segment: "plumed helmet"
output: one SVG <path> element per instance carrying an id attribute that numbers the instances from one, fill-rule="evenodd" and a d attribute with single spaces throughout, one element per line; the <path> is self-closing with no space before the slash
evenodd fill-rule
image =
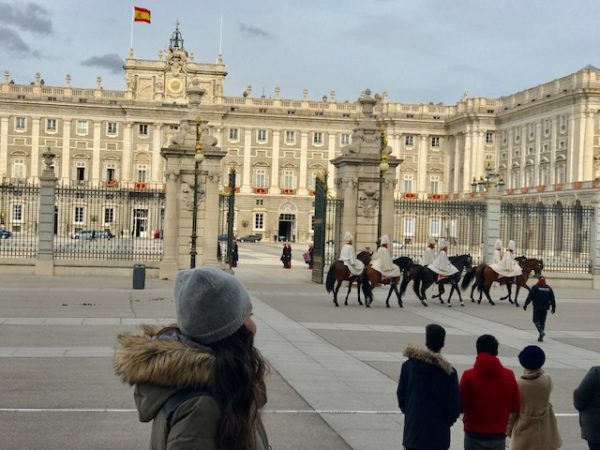
<path id="1" fill-rule="evenodd" d="M 510 240 L 508 243 L 508 249 L 514 251 L 516 247 L 516 245 L 514 241 L 515 240 Z"/>
<path id="2" fill-rule="evenodd" d="M 440 239 L 439 243 L 438 244 L 439 248 L 441 249 L 445 248 L 449 246 L 449 242 L 445 239 Z"/>
<path id="3" fill-rule="evenodd" d="M 435 245 L 436 242 L 434 237 L 430 237 L 428 241 L 428 244 L 431 245 Z"/>
<path id="4" fill-rule="evenodd" d="M 493 247 L 497 250 L 500 250 L 502 247 L 502 241 L 499 239 L 497 239 L 495 243 L 495 247 Z"/>
<path id="5" fill-rule="evenodd" d="M 353 236 L 352 235 L 350 232 L 346 232 L 344 236 L 344 241 L 346 242 L 351 241 L 353 240 Z"/>
<path id="6" fill-rule="evenodd" d="M 389 246 L 390 244 L 390 239 L 388 235 L 383 235 L 381 238 L 381 245 L 383 245 L 385 244 Z"/>

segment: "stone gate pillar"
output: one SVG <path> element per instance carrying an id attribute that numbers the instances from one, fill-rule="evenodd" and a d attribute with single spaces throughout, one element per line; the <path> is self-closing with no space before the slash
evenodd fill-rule
<path id="1" fill-rule="evenodd" d="M 600 193 L 596 193 L 592 201 L 592 205 L 594 209 L 594 218 L 592 226 L 590 241 L 590 251 L 591 261 L 592 281 L 593 289 L 600 290 Z"/>
<path id="2" fill-rule="evenodd" d="M 54 229 L 55 207 L 55 195 L 57 182 L 57 178 L 54 173 L 53 162 L 55 155 L 49 150 L 42 154 L 44 166 L 41 176 L 39 177 L 40 187 L 40 200 L 38 216 L 38 250 L 35 265 L 35 275 L 54 275 Z"/>
<path id="3" fill-rule="evenodd" d="M 500 237 L 501 205 L 501 196 L 496 187 L 492 186 L 485 195 L 486 210 L 483 222 L 483 257 L 485 263 L 490 264 L 493 260 L 494 249 L 496 240 Z"/>
<path id="4" fill-rule="evenodd" d="M 163 238 L 164 253 L 160 265 L 160 279 L 172 279 L 178 270 L 190 267 L 190 258 L 193 211 L 196 142 L 195 125 L 194 120 L 183 120 L 177 133 L 172 137 L 170 145 L 161 149 L 161 154 L 165 161 L 166 190 L 165 223 Z M 222 160 L 226 153 L 217 146 L 217 139 L 207 133 L 205 125 L 200 137 L 204 159 L 199 163 L 196 265 L 218 265 L 217 256 L 219 200 L 218 188 L 221 178 L 222 168 Z"/>
<path id="5" fill-rule="evenodd" d="M 394 213 L 394 189 L 396 182 L 396 168 L 402 161 L 392 156 L 387 156 L 388 168 L 380 179 L 380 167 L 382 151 L 382 136 L 372 110 L 378 101 L 371 96 L 371 91 L 367 90 L 360 96 L 361 116 L 352 135 L 352 143 L 342 148 L 342 155 L 330 161 L 336 168 L 334 181 L 338 197 L 344 200 L 341 236 L 346 230 L 354 235 L 354 245 L 357 253 L 365 248 L 376 249 L 379 208 L 382 207 L 382 235 L 387 234 L 393 239 Z M 380 184 L 382 197 L 380 198 Z"/>

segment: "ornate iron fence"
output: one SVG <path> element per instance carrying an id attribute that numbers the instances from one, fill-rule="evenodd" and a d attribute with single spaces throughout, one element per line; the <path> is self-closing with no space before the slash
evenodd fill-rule
<path id="1" fill-rule="evenodd" d="M 476 262 L 483 261 L 483 221 L 486 211 L 486 204 L 482 202 L 464 201 L 447 201 L 407 199 L 395 200 L 394 223 L 394 232 L 392 250 L 394 258 L 400 256 L 408 256 L 417 262 L 425 251 L 428 241 L 432 237 L 436 239 L 443 238 L 449 241 L 449 254 L 470 254 Z"/>
<path id="2" fill-rule="evenodd" d="M 157 261 L 161 259 L 163 252 L 162 238 L 165 202 L 163 190 L 146 189 L 120 189 L 116 187 L 93 188 L 65 186 L 59 186 L 56 190 L 54 254 L 56 258 L 77 259 L 107 259 L 141 261 Z"/>
<path id="3" fill-rule="evenodd" d="M 501 206 L 501 238 L 505 246 L 509 240 L 514 240 L 516 244 L 516 254 L 534 258 L 543 259 L 545 270 L 572 273 L 590 273 L 592 264 L 591 259 L 591 245 L 590 236 L 594 219 L 594 209 L 590 206 L 583 206 L 579 203 L 567 206 L 560 203 L 549 205 L 541 203 L 533 204 L 503 202 Z"/>
<path id="4" fill-rule="evenodd" d="M 0 257 L 7 258 L 32 258 L 36 256 L 38 240 L 37 234 L 39 206 L 39 187 L 24 183 L 0 183 Z"/>
<path id="5" fill-rule="evenodd" d="M 328 268 L 331 263 L 336 260 L 339 254 L 343 236 L 341 227 L 343 211 L 343 199 L 327 199 L 325 226 L 325 258 L 324 267 Z"/>

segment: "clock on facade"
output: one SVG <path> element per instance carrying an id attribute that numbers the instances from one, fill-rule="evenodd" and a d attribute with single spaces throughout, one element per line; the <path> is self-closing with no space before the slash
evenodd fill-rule
<path id="1" fill-rule="evenodd" d="M 183 83 L 181 80 L 173 78 L 168 81 L 167 86 L 169 92 L 177 94 L 177 93 L 181 93 L 183 89 Z"/>

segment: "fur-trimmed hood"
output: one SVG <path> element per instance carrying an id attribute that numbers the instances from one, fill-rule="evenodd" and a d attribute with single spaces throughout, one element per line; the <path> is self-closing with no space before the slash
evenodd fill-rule
<path id="1" fill-rule="evenodd" d="M 440 368 L 449 375 L 453 372 L 453 368 L 451 364 L 439 353 L 435 353 L 430 350 L 429 349 L 412 345 L 410 345 L 404 350 L 403 355 L 408 358 L 413 358 L 438 367 Z"/>
<path id="2" fill-rule="evenodd" d="M 158 335 L 165 327 L 144 325 L 137 334 L 125 334 L 119 335 L 117 341 L 114 365 L 116 373 L 125 382 L 132 384 L 151 384 L 163 387 L 179 389 L 192 386 L 197 387 L 210 387 L 213 382 L 213 368 L 215 359 L 210 349 L 187 339 L 183 336 L 173 333 Z"/>

